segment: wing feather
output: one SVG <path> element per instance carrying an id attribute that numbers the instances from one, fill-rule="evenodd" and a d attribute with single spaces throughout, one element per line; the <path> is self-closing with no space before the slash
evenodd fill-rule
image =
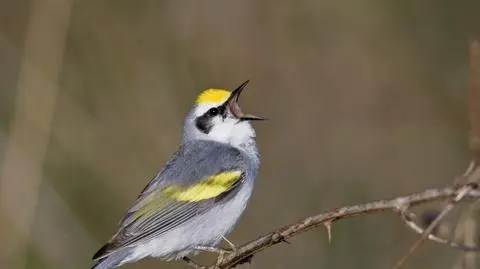
<path id="1" fill-rule="evenodd" d="M 177 186 L 172 186 L 159 191 L 162 197 L 156 199 L 167 199 L 171 201 L 166 207 L 159 209 L 153 209 L 148 205 L 146 211 L 138 210 L 139 216 L 132 226 L 127 227 L 127 231 L 132 231 L 135 236 L 132 236 L 121 245 L 124 246 L 142 241 L 147 241 L 182 224 L 194 216 L 199 214 L 206 209 L 204 205 L 212 204 L 212 200 L 229 191 L 239 183 L 241 178 L 241 171 L 232 172 L 233 171 L 224 172 L 206 179 L 197 184 L 184 188 Z M 215 178 L 221 178 L 217 183 L 221 184 L 225 187 L 221 188 L 215 184 Z M 225 173 L 228 173 L 230 180 L 225 180 Z"/>
<path id="2" fill-rule="evenodd" d="M 94 259 L 103 258 L 120 249 L 144 243 L 173 229 L 209 209 L 214 205 L 226 201 L 231 197 L 230 193 L 234 192 L 242 182 L 244 177 L 241 156 L 237 149 L 223 148 L 224 152 L 217 152 L 222 149 L 211 147 L 218 159 L 205 157 L 211 153 L 205 152 L 179 152 L 166 167 L 155 179 L 151 181 L 138 197 L 135 203 L 121 222 L 121 228 L 113 238 L 101 249 L 95 254 Z M 197 156 L 196 166 L 197 170 L 187 168 L 183 171 L 176 171 L 172 174 L 171 167 L 177 162 L 193 163 L 185 160 Z M 197 171 L 206 171 L 203 175 Z M 176 175 L 178 180 L 170 178 Z M 193 176 L 200 176 L 194 180 Z"/>

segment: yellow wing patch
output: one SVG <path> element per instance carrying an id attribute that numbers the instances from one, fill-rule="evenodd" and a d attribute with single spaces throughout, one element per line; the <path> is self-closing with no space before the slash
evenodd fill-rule
<path id="1" fill-rule="evenodd" d="M 241 176 L 241 171 L 235 170 L 231 171 L 226 171 L 213 176 L 208 177 L 196 184 L 188 187 L 183 187 L 174 185 L 166 188 L 161 191 L 165 196 L 169 197 L 178 201 L 191 202 L 195 202 L 216 197 L 221 194 L 230 189 Z"/>
<path id="2" fill-rule="evenodd" d="M 225 171 L 213 176 L 207 177 L 196 184 L 187 187 L 178 185 L 172 185 L 150 195 L 144 198 L 140 203 L 137 210 L 132 215 L 132 219 L 140 218 L 145 219 L 151 216 L 160 209 L 166 206 L 173 200 L 183 202 L 195 202 L 216 197 L 228 190 L 241 178 L 241 171 L 237 170 L 231 170 L 229 171 Z"/>
<path id="3" fill-rule="evenodd" d="M 210 103 L 219 103 L 227 100 L 231 93 L 229 91 L 222 89 L 208 89 L 204 91 L 197 97 L 196 102 L 197 104 Z"/>

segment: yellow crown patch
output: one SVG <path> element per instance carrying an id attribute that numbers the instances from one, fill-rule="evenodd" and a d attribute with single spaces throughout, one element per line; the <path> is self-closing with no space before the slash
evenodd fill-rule
<path id="1" fill-rule="evenodd" d="M 208 89 L 204 91 L 197 97 L 196 102 L 197 104 L 208 103 L 219 103 L 224 101 L 227 100 L 231 93 L 229 91 L 222 89 Z"/>

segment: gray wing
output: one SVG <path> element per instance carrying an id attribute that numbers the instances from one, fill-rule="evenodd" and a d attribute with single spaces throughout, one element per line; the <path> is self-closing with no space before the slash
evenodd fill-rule
<path id="1" fill-rule="evenodd" d="M 226 192 L 214 198 L 193 202 L 186 202 L 169 200 L 155 199 L 158 203 L 156 208 L 162 208 L 153 212 L 146 217 L 134 214 L 139 210 L 153 197 L 161 190 L 173 185 L 192 186 L 201 179 L 225 171 L 236 170 L 245 171 L 247 165 L 244 156 L 238 149 L 212 141 L 198 141 L 190 144 L 182 145 L 160 173 L 148 183 L 120 223 L 121 228 L 111 240 L 94 255 L 94 259 L 105 257 L 119 249 L 148 241 L 189 220 L 193 217 L 211 208 L 216 204 L 228 201 L 242 183 L 245 176 L 243 172 L 238 181 Z"/>

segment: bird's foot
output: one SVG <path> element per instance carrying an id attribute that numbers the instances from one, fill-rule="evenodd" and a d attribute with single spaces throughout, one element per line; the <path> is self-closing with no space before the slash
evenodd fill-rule
<path id="1" fill-rule="evenodd" d="M 230 253 L 232 253 L 232 251 L 228 250 L 222 250 L 218 255 L 216 262 L 216 266 L 219 266 L 224 260 L 226 255 Z"/>
<path id="2" fill-rule="evenodd" d="M 195 249 L 203 251 L 212 252 L 218 254 L 218 256 L 216 262 L 216 266 L 219 266 L 224 260 L 225 256 L 235 251 L 236 251 L 236 249 L 232 250 L 227 250 L 222 248 L 209 246 L 196 246 Z"/>

